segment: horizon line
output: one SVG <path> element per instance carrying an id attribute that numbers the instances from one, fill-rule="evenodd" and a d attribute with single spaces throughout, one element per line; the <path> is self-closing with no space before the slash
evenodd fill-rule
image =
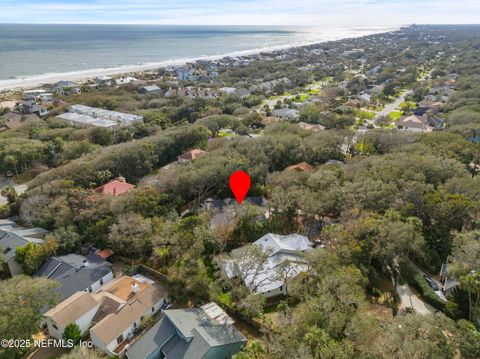
<path id="1" fill-rule="evenodd" d="M 214 26 L 251 27 L 273 27 L 277 26 L 290 27 L 322 27 L 318 25 L 283 24 L 271 24 L 267 25 L 253 24 L 196 24 L 184 24 L 180 23 L 176 24 L 158 23 L 133 23 L 127 22 L 125 23 L 107 22 L 37 22 L 0 22 L 0 25 L 129 25 L 136 26 L 134 25 L 155 26 L 201 26 L 210 27 Z M 379 24 L 375 25 L 359 24 L 353 24 L 349 26 L 342 25 L 341 28 L 360 27 L 376 28 L 380 27 L 409 26 L 463 26 L 480 25 L 480 23 L 433 23 L 419 23 L 397 24 L 394 25 L 390 24 Z"/>

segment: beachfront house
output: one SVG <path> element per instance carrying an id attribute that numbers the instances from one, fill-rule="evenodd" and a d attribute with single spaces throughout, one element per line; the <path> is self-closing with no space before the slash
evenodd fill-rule
<path id="1" fill-rule="evenodd" d="M 74 82 L 70 81 L 59 81 L 53 85 L 53 93 L 60 96 L 64 96 L 73 94 L 77 94 L 81 93 L 81 90 L 80 85 Z"/>
<path id="2" fill-rule="evenodd" d="M 128 359 L 156 359 L 160 358 L 171 359 L 185 359 L 189 358 L 202 359 L 231 358 L 241 350 L 247 343 L 247 338 L 233 326 L 234 322 L 216 303 L 210 302 L 199 308 L 179 309 L 170 309 L 164 310 L 164 317 L 136 341 L 129 345 L 125 353 Z"/>
<path id="3" fill-rule="evenodd" d="M 107 75 L 100 75 L 95 78 L 96 85 L 99 86 L 110 86 L 112 85 L 114 81 L 112 77 Z"/>
<path id="4" fill-rule="evenodd" d="M 183 81 L 192 81 L 196 80 L 195 72 L 192 66 L 185 66 L 177 69 L 177 79 Z"/>

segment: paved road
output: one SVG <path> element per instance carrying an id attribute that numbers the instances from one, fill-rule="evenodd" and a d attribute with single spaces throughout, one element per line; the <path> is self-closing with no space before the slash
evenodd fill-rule
<path id="1" fill-rule="evenodd" d="M 396 111 L 402 102 L 405 102 L 406 97 L 410 95 L 413 91 L 407 91 L 395 99 L 392 103 L 387 104 L 381 111 L 379 111 L 375 117 L 375 119 L 379 119 L 383 116 L 388 116 L 391 112 Z"/>
<path id="2" fill-rule="evenodd" d="M 415 263 L 412 261 L 410 261 L 411 265 L 416 269 L 416 271 L 423 275 L 425 275 L 429 277 L 436 283 L 438 288 L 443 288 L 443 283 L 438 280 L 432 275 L 431 274 L 426 272 Z M 435 294 L 439 296 L 440 299 L 446 301 L 446 299 L 443 293 L 439 290 L 440 291 L 434 291 Z"/>
<path id="3" fill-rule="evenodd" d="M 406 284 L 401 285 L 397 285 L 396 290 L 400 298 L 401 307 L 408 308 L 413 308 L 417 314 L 422 315 L 427 315 L 436 311 L 433 307 L 426 303 L 421 300 L 417 295 L 413 293 L 409 286 Z"/>
<path id="4" fill-rule="evenodd" d="M 10 185 L 14 187 L 18 194 L 19 195 L 20 195 L 26 191 L 27 187 L 27 185 L 16 185 L 10 178 L 0 177 L 0 190 L 4 187 Z M 0 205 L 4 205 L 7 204 L 7 199 L 4 197 L 0 195 Z"/>

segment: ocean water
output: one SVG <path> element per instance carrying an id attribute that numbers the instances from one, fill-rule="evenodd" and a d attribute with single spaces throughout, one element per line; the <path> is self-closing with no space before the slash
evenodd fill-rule
<path id="1" fill-rule="evenodd" d="M 234 54 L 250 53 L 349 37 L 353 37 L 393 30 L 384 28 L 337 28 L 269 27 L 247 26 L 166 26 L 116 25 L 50 25 L 0 24 L 0 80 L 23 78 L 36 75 L 71 73 L 82 70 L 111 68 L 128 65 L 156 63 L 166 63 L 175 61 Z"/>

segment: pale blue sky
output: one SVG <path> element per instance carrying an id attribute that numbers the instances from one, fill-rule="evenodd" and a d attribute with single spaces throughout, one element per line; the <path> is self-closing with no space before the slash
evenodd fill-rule
<path id="1" fill-rule="evenodd" d="M 416 23 L 480 23 L 480 0 L 299 0 L 168 0 L 66 0 L 0 0 L 0 23 L 118 23 L 141 24 L 194 24 L 217 25 L 339 25 L 343 26 L 362 25 L 392 25 Z"/>

